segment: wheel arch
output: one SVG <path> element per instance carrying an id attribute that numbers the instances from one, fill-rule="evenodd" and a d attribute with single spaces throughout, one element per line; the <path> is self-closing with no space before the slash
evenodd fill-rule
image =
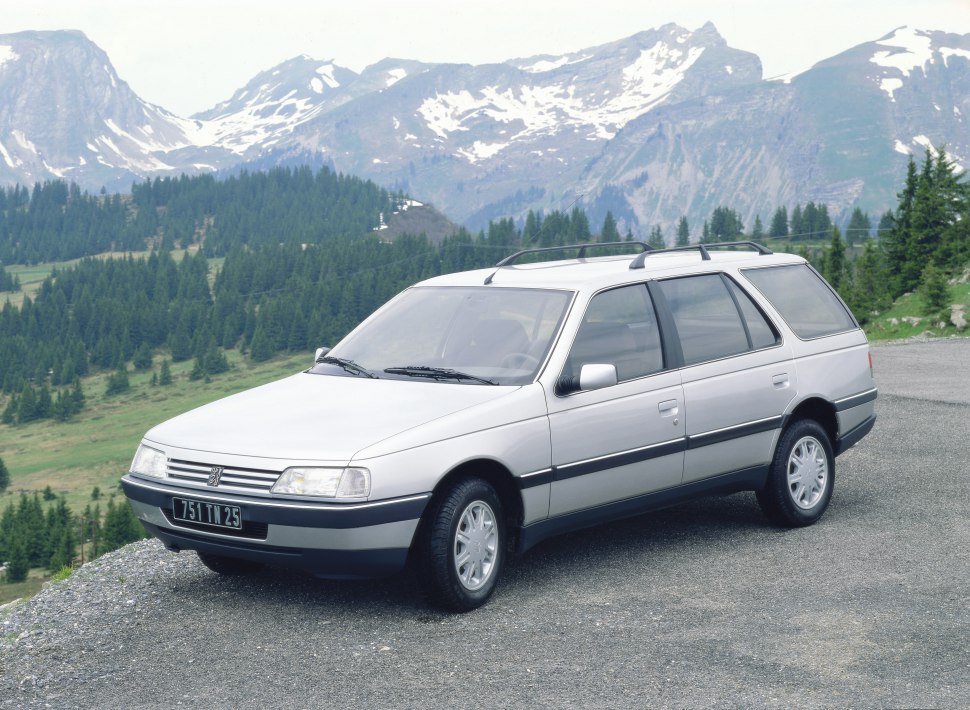
<path id="1" fill-rule="evenodd" d="M 829 444 L 834 451 L 838 441 L 838 425 L 837 412 L 834 404 L 820 397 L 811 397 L 799 403 L 786 417 L 784 424 L 786 428 L 792 422 L 802 419 L 810 419 L 816 421 L 824 430 L 829 438 Z"/>
<path id="2" fill-rule="evenodd" d="M 462 479 L 479 478 L 487 482 L 494 488 L 502 503 L 507 537 L 505 548 L 508 552 L 514 550 L 524 517 L 524 506 L 522 496 L 514 476 L 509 469 L 499 462 L 489 458 L 478 458 L 461 463 L 442 477 L 435 486 L 413 540 L 417 542 L 420 538 L 420 529 L 428 523 L 429 512 L 435 509 L 433 503 L 443 495 L 449 488 Z"/>

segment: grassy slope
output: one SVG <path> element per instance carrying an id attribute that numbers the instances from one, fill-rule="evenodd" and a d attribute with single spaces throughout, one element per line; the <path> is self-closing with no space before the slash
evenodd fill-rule
<path id="1" fill-rule="evenodd" d="M 965 329 L 961 334 L 951 323 L 946 322 L 943 328 L 938 327 L 940 320 L 935 317 L 927 317 L 923 311 L 923 302 L 919 294 L 906 294 L 897 300 L 893 307 L 873 318 L 866 328 L 870 340 L 900 339 L 927 333 L 937 336 L 961 335 L 970 336 L 970 328 Z M 964 318 L 970 322 L 970 282 L 950 284 L 950 303 L 965 305 Z M 917 318 L 921 320 L 917 323 L 905 322 L 902 318 Z"/>
<path id="2" fill-rule="evenodd" d="M 172 365 L 174 384 L 164 387 L 151 387 L 151 371 L 130 374 L 131 391 L 112 397 L 104 397 L 108 372 L 83 379 L 82 383 L 87 399 L 87 406 L 74 420 L 64 423 L 48 420 L 20 426 L 0 425 L 0 453 L 11 475 L 11 484 L 6 496 L 0 497 L 0 507 L 22 490 L 41 491 L 48 485 L 57 493 L 65 495 L 72 508 L 80 511 L 89 500 L 92 488 L 97 485 L 106 494 L 117 489 L 118 479 L 126 471 L 141 436 L 154 425 L 189 409 L 242 390 L 289 375 L 308 366 L 312 357 L 311 353 L 290 356 L 255 365 L 240 358 L 237 351 L 228 353 L 233 369 L 215 378 L 209 383 L 189 381 L 192 361 Z"/>

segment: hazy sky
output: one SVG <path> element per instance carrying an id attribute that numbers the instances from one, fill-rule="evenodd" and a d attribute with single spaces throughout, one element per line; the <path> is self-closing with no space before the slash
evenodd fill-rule
<path id="1" fill-rule="evenodd" d="M 0 34 L 32 29 L 79 29 L 106 51 L 120 76 L 144 99 L 186 117 L 224 100 L 259 72 L 300 54 L 330 60 L 357 71 L 388 56 L 435 62 L 483 63 L 538 54 L 560 54 L 608 42 L 672 22 L 693 30 L 711 20 L 731 46 L 758 54 L 767 77 L 803 71 L 819 60 L 884 35 L 899 26 L 970 34 L 970 0 L 663 0 L 417 0 L 390 2 L 379 0 L 260 0 L 160 0 L 8 0 L 0 14 Z"/>

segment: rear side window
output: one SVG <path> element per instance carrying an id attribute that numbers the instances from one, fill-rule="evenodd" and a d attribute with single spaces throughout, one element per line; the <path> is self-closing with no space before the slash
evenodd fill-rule
<path id="1" fill-rule="evenodd" d="M 671 279 L 658 282 L 670 307 L 677 329 L 685 362 L 688 365 L 717 359 L 749 351 L 749 341 L 737 307 L 724 282 L 717 273 L 698 276 Z"/>
<path id="2" fill-rule="evenodd" d="M 799 338 L 808 339 L 854 330 L 857 326 L 850 312 L 822 278 L 806 264 L 792 265 L 743 270 L 744 276 L 771 302 Z"/>

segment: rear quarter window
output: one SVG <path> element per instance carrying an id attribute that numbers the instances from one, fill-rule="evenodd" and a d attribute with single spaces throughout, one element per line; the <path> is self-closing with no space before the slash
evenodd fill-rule
<path id="1" fill-rule="evenodd" d="M 791 265 L 742 270 L 743 275 L 760 291 L 782 316 L 795 334 L 802 339 L 810 339 L 852 330 L 858 327 L 853 317 L 841 300 L 818 274 L 806 264 Z"/>

